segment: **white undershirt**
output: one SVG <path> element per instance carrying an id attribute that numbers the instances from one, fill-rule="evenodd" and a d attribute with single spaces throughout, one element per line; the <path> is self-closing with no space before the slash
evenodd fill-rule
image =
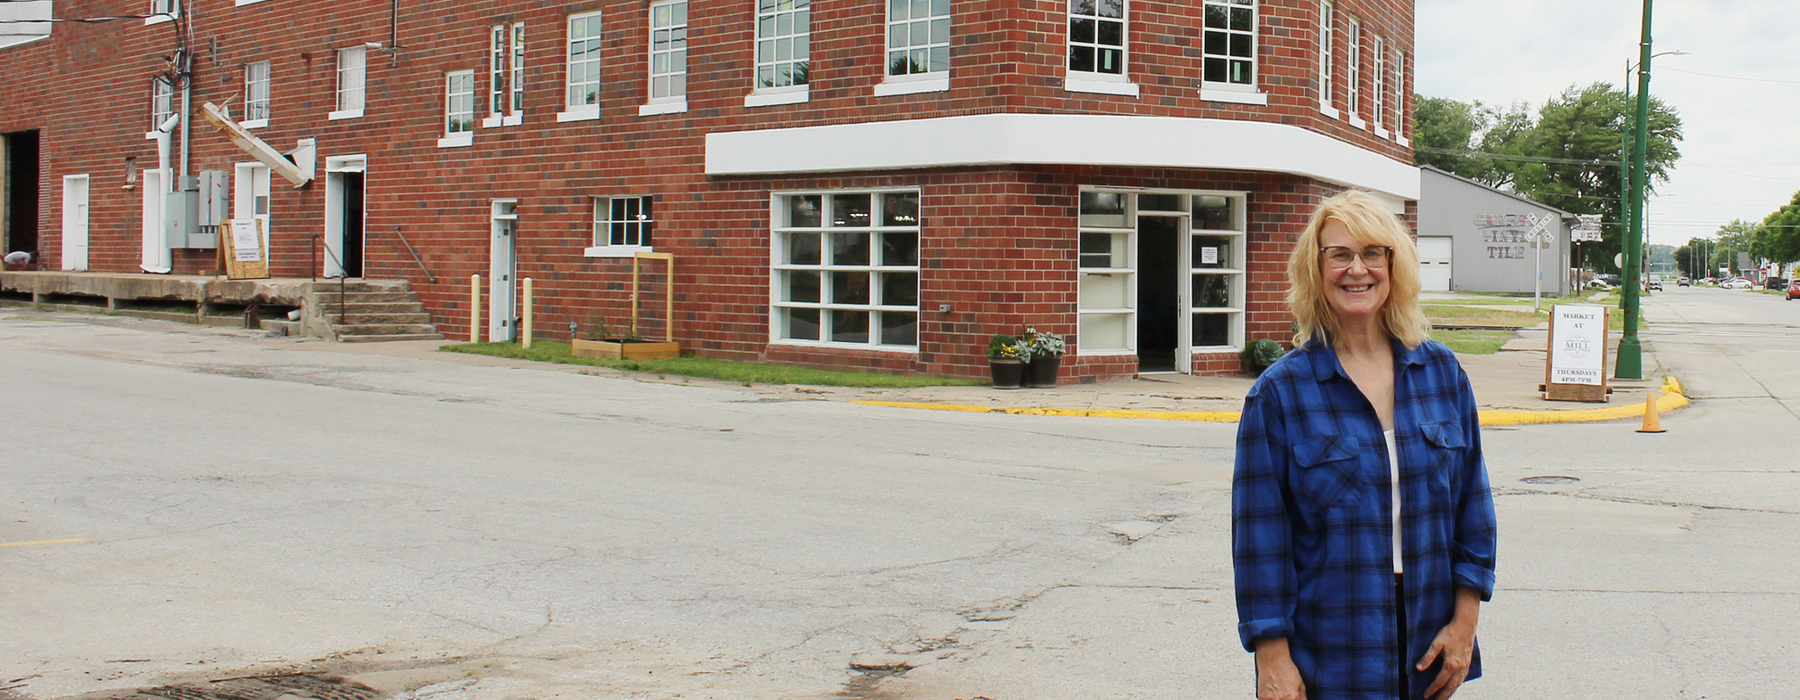
<path id="1" fill-rule="evenodd" d="M 1401 499 L 1400 480 L 1395 431 L 1391 429 L 1383 431 L 1386 446 L 1390 475 L 1392 514 L 1392 528 L 1393 538 L 1392 547 L 1393 569 L 1396 574 L 1403 574 L 1401 526 Z"/>

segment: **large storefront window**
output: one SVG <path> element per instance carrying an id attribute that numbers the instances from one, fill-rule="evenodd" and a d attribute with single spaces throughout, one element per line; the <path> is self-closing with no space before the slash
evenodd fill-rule
<path id="1" fill-rule="evenodd" d="M 1097 188 L 1080 192 L 1079 292 L 1080 308 L 1078 347 L 1082 354 L 1137 354 L 1141 371 L 1187 371 L 1194 354 L 1235 351 L 1243 346 L 1245 275 L 1245 197 L 1242 193 L 1191 191 L 1109 191 Z"/>
<path id="2" fill-rule="evenodd" d="M 915 351 L 918 343 L 919 249 L 918 191 L 858 191 L 778 194 L 773 199 L 773 228 L 771 258 L 772 339 L 779 342 Z"/>

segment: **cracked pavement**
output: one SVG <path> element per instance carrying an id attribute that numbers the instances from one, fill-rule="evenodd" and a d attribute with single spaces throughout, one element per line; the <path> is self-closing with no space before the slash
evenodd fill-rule
<path id="1" fill-rule="evenodd" d="M 1233 425 L 908 411 L 820 400 L 792 389 L 632 378 L 464 356 L 407 357 L 138 319 L 0 308 L 0 545 L 0 597 L 0 699 L 46 700 L 189 680 L 302 669 L 357 673 L 416 666 L 441 670 L 393 687 L 398 696 L 444 700 L 530 698 L 1088 698 L 1248 697 L 1251 659 L 1237 647 L 1228 550 Z M 1743 332 L 1797 308 L 1719 306 L 1755 300 L 1718 289 L 1657 294 L 1646 315 L 1687 325 L 1645 336 L 1697 397 L 1695 407 L 1664 417 L 1667 434 L 1644 437 L 1619 422 L 1484 430 L 1501 523 L 1500 592 L 1482 613 L 1488 677 L 1464 687 L 1459 697 L 1783 697 L 1795 684 L 1792 620 L 1800 619 L 1800 512 L 1798 331 Z M 1532 475 L 1577 476 L 1567 484 L 1523 484 Z"/>

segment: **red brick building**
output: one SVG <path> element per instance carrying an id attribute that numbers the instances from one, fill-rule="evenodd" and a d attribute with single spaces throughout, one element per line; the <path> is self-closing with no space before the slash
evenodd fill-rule
<path id="1" fill-rule="evenodd" d="M 676 255 L 674 335 L 688 350 L 716 358 L 980 377 L 987 337 L 1032 326 L 1066 335 L 1065 382 L 1153 371 L 1235 372 L 1246 340 L 1286 337 L 1284 251 L 1319 198 L 1348 186 L 1373 190 L 1405 213 L 1420 183 L 1409 149 L 1413 6 L 1406 0 L 1004 0 L 617 0 L 533 1 L 57 0 L 54 13 L 59 22 L 48 36 L 0 50 L 0 65 L 23 79 L 1 99 L 8 250 L 34 247 L 44 269 L 197 273 L 218 268 L 204 237 L 170 233 L 163 190 L 182 189 L 206 170 L 225 174 L 234 218 L 263 220 L 275 276 L 337 275 L 409 279 L 447 337 L 468 337 L 469 275 L 492 279 L 484 335 L 511 337 L 517 316 L 516 279 L 534 278 L 537 337 L 579 335 L 628 315 L 632 253 L 648 250 Z M 220 104 L 255 137 L 290 156 L 313 179 L 296 188 L 206 124 L 197 113 L 205 102 Z M 157 127 L 169 126 L 167 166 L 159 159 Z"/>

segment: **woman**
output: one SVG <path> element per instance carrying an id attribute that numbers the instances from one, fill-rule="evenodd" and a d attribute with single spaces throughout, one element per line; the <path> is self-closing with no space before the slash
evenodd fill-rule
<path id="1" fill-rule="evenodd" d="M 1481 671 L 1474 635 L 1480 604 L 1491 596 L 1494 581 L 1495 517 L 1481 450 L 1476 405 L 1468 380 L 1450 350 L 1426 338 L 1430 326 L 1416 303 L 1420 287 L 1415 243 L 1383 202 L 1367 192 L 1349 191 L 1323 201 L 1290 255 L 1288 304 L 1296 320 L 1295 350 L 1267 369 L 1247 396 L 1240 425 L 1233 489 L 1233 539 L 1239 631 L 1244 647 L 1256 655 L 1258 700 L 1395 698 L 1445 700 Z"/>

